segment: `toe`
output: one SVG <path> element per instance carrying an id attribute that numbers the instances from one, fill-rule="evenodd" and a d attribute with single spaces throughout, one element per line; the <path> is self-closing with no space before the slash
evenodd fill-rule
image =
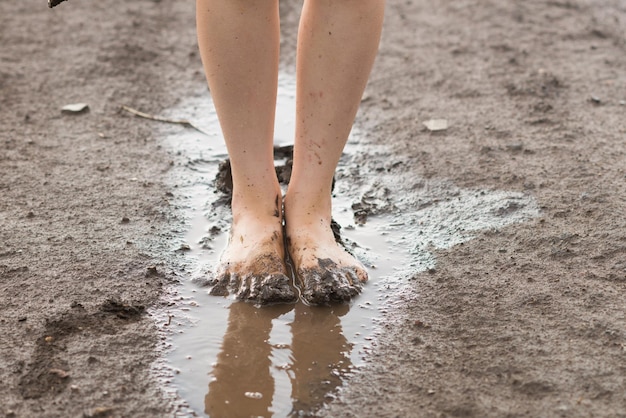
<path id="1" fill-rule="evenodd" d="M 258 296 L 258 303 L 264 304 L 283 303 L 294 303 L 297 299 L 297 295 L 291 283 L 291 281 L 285 274 L 272 274 L 265 277 L 259 289 Z"/>
<path id="2" fill-rule="evenodd" d="M 335 286 L 333 287 L 333 291 L 331 295 L 331 299 L 338 302 L 346 302 L 348 301 L 359 293 L 361 289 L 360 283 L 354 270 L 350 269 L 341 269 L 343 270 L 333 272 L 335 279 Z"/>
<path id="3" fill-rule="evenodd" d="M 235 280 L 231 280 L 231 288 L 237 299 L 241 300 L 245 300 L 250 299 L 253 293 L 253 287 L 254 277 L 248 274 L 242 276 L 238 274 Z"/>
<path id="4" fill-rule="evenodd" d="M 229 294 L 228 289 L 228 285 L 230 278 L 230 274 L 222 273 L 209 281 L 209 294 L 215 296 L 226 296 Z"/>
<path id="5" fill-rule="evenodd" d="M 358 266 L 355 270 L 356 274 L 359 284 L 362 283 L 364 283 L 368 281 L 368 274 L 365 268 L 359 267 Z"/>
<path id="6" fill-rule="evenodd" d="M 275 304 L 280 303 L 294 303 L 297 299 L 297 295 L 293 287 L 289 278 L 283 274 L 278 273 L 261 276 L 256 275 L 246 277 L 236 295 L 237 299 L 261 305 Z"/>
<path id="7" fill-rule="evenodd" d="M 333 303 L 343 303 L 348 302 L 354 297 L 359 294 L 362 288 L 362 284 L 357 271 L 351 268 L 340 268 L 336 267 L 325 270 L 319 269 L 302 269 L 298 271 L 298 276 L 303 286 L 302 298 L 308 305 L 327 305 Z"/>

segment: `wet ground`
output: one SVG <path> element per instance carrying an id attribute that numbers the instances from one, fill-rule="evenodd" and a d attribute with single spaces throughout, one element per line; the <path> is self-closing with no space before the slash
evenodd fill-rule
<path id="1" fill-rule="evenodd" d="M 524 222 L 540 215 L 535 199 L 526 194 L 485 190 L 461 189 L 446 181 L 430 181 L 393 171 L 398 164 L 384 147 L 367 144 L 357 129 L 353 131 L 337 171 L 334 194 L 334 216 L 338 238 L 346 248 L 360 258 L 369 271 L 370 279 L 361 295 L 350 304 L 327 307 L 310 307 L 300 302 L 294 305 L 257 307 L 228 298 L 211 296 L 210 281 L 221 250 L 225 248 L 230 217 L 228 203 L 232 186 L 226 152 L 215 112 L 210 100 L 200 93 L 197 98 L 187 100 L 167 112 L 169 119 L 189 119 L 197 129 L 164 131 L 167 146 L 179 157 L 170 179 L 177 192 L 178 207 L 188 222 L 187 232 L 177 245 L 184 254 L 183 286 L 174 290 L 181 309 L 167 311 L 169 327 L 173 330 L 168 339 L 168 362 L 174 373 L 173 385 L 195 413 L 213 416 L 264 416 L 311 415 L 335 398 L 338 389 L 358 367 L 364 365 L 379 330 L 377 323 L 403 291 L 412 275 L 437 268 L 433 249 L 446 249 L 472 239 L 480 230 L 496 230 L 511 223 Z M 284 188 L 288 184 L 292 154 L 290 139 L 294 131 L 295 81 L 292 75 L 280 74 L 275 137 L 276 169 Z M 398 182 L 409 182 L 411 191 L 401 196 L 392 190 Z"/>
<path id="2" fill-rule="evenodd" d="M 0 3 L 0 284 L 1 327 L 0 416 L 171 416 L 224 410 L 234 403 L 283 417 L 292 410 L 331 416 L 625 416 L 626 302 L 626 147 L 625 38 L 626 6 L 622 0 L 498 2 L 454 1 L 389 3 L 381 52 L 364 98 L 355 132 L 336 176 L 336 219 L 347 242 L 368 267 L 372 280 L 351 306 L 313 309 L 302 306 L 262 309 L 211 296 L 191 279 L 202 277 L 222 247 L 228 213 L 211 186 L 217 166 L 225 158 L 209 112 L 197 116 L 195 106 L 210 106 L 194 41 L 192 3 L 151 1 L 65 2 L 52 12 L 39 0 Z M 283 78 L 292 70 L 299 1 L 281 2 Z M 121 105 L 160 115 L 183 117 L 213 126 L 208 137 L 185 128 L 132 117 Z M 61 114 L 62 105 L 87 102 L 90 111 L 76 115 Z M 431 133 L 422 123 L 431 119 L 447 119 L 448 129 Z M 237 377 L 246 369 L 245 386 Z M 278 144 L 290 141 L 279 133 Z"/>
<path id="3" fill-rule="evenodd" d="M 181 164 L 172 174 L 171 183 L 178 185 L 182 210 L 189 222 L 189 228 L 180 245 L 185 249 L 187 277 L 184 286 L 176 291 L 186 306 L 176 311 L 169 311 L 176 326 L 170 341 L 169 365 L 175 369 L 174 385 L 193 410 L 216 416 L 266 416 L 271 412 L 278 416 L 314 412 L 331 399 L 346 376 L 363 363 L 374 333 L 376 319 L 384 308 L 384 302 L 402 283 L 391 278 L 409 262 L 408 250 L 385 245 L 376 245 L 377 250 L 367 246 L 384 236 L 385 243 L 392 240 L 393 228 L 381 223 L 378 229 L 355 226 L 350 199 L 356 196 L 343 195 L 335 201 L 338 224 L 343 224 L 341 236 L 347 248 L 366 257 L 372 272 L 372 279 L 354 306 L 310 307 L 302 304 L 258 308 L 248 304 L 209 295 L 205 285 L 226 242 L 229 221 L 228 188 L 224 185 L 226 152 L 209 97 L 201 96 L 169 111 L 172 117 L 186 115 L 215 141 L 211 151 L 206 148 L 206 136 L 192 131 L 169 132 L 166 143 L 180 152 Z M 276 138 L 276 165 L 284 183 L 288 182 L 288 169 L 291 157 L 290 140 L 293 131 L 295 88 L 293 77 L 283 75 L 280 80 Z"/>

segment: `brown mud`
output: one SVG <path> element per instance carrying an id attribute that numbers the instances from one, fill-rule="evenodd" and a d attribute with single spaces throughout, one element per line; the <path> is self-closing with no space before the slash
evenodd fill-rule
<path id="1" fill-rule="evenodd" d="M 314 305 L 328 305 L 336 303 L 343 303 L 347 302 L 360 293 L 362 287 L 362 283 L 355 273 L 353 268 L 347 268 L 339 265 L 334 261 L 330 259 L 318 259 L 318 266 L 313 268 L 300 268 L 296 270 L 296 275 L 302 287 L 302 297 L 307 304 Z"/>
<path id="2" fill-rule="evenodd" d="M 364 98 L 358 124 L 369 143 L 385 145 L 391 152 L 355 164 L 352 171 L 409 179 L 386 189 L 375 186 L 356 203 L 377 210 L 385 206 L 387 193 L 402 199 L 406 191 L 425 190 L 439 178 L 464 188 L 505 190 L 533 195 L 542 211 L 536 220 L 475 233 L 475 238 L 445 250 L 430 248 L 438 257 L 434 269 L 404 279 L 411 286 L 388 310 L 367 366 L 357 372 L 318 416 L 626 416 L 626 391 L 626 167 L 626 5 L 623 0 L 435 1 L 389 2 L 381 51 Z M 164 324 L 151 316 L 167 304 L 162 295 L 179 280 L 175 243 L 185 226 L 171 199 L 178 192 L 164 181 L 177 156 L 163 148 L 153 122 L 118 112 L 122 104 L 156 115 L 194 93 L 204 82 L 195 42 L 193 5 L 186 2 L 136 1 L 66 2 L 50 11 L 41 0 L 0 2 L 0 293 L 2 343 L 0 347 L 0 415 L 21 417 L 112 416 L 174 416 L 178 403 L 152 371 Z M 283 65 L 293 65 L 299 2 L 288 0 L 281 2 Z M 446 118 L 451 127 L 435 134 L 425 130 L 422 121 Z M 62 105 L 87 102 L 91 111 L 77 115 L 60 114 Z"/>

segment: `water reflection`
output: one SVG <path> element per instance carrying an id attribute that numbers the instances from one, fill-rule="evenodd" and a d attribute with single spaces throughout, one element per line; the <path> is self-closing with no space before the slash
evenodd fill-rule
<path id="1" fill-rule="evenodd" d="M 350 353 L 352 346 L 343 335 L 340 318 L 348 312 L 350 306 L 344 305 L 329 307 L 310 307 L 300 303 L 293 305 L 280 305 L 258 308 L 250 304 L 237 302 L 230 305 L 227 330 L 216 362 L 211 373 L 212 377 L 205 400 L 205 412 L 212 417 L 269 417 L 275 414 L 297 416 L 310 415 L 327 402 L 336 388 L 341 385 L 342 379 L 351 367 Z M 291 341 L 277 344 L 272 342 L 272 331 L 282 317 L 291 318 L 285 325 L 290 329 Z M 285 384 L 291 387 L 290 394 L 285 393 L 288 389 Z"/>

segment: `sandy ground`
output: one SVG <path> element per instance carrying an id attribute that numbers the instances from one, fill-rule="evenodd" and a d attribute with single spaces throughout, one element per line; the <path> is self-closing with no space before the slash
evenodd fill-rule
<path id="1" fill-rule="evenodd" d="M 450 180 L 458 186 L 524 192 L 538 199 L 542 215 L 533 221 L 482 233 L 474 240 L 437 254 L 437 269 L 411 278 L 411 288 L 386 318 L 368 366 L 353 377 L 335 402 L 319 413 L 328 416 L 607 416 L 626 416 L 626 83 L 626 3 L 622 0 L 525 1 L 497 0 L 389 1 L 381 51 L 357 122 L 371 141 L 386 145 L 396 153 L 393 169 L 416 178 Z M 205 83 L 195 45 L 193 2 L 145 0 L 71 1 L 49 11 L 43 0 L 0 1 L 0 332 L 0 413 L 7 417 L 128 416 L 173 416 L 176 406 L 151 372 L 159 336 L 150 309 L 162 306 L 164 289 L 177 281 L 171 273 L 171 239 L 181 232 L 182 222 L 170 201 L 172 194 L 164 180 L 174 157 L 162 148 L 152 122 L 131 117 L 118 109 L 123 104 L 155 113 L 173 106 Z M 287 0 L 282 3 L 284 64 L 292 64 L 299 2 Z M 422 127 L 422 120 L 445 117 L 452 125 L 444 133 L 431 134 Z M 80 115 L 61 115 L 62 105 L 86 101 L 91 111 Z"/>

